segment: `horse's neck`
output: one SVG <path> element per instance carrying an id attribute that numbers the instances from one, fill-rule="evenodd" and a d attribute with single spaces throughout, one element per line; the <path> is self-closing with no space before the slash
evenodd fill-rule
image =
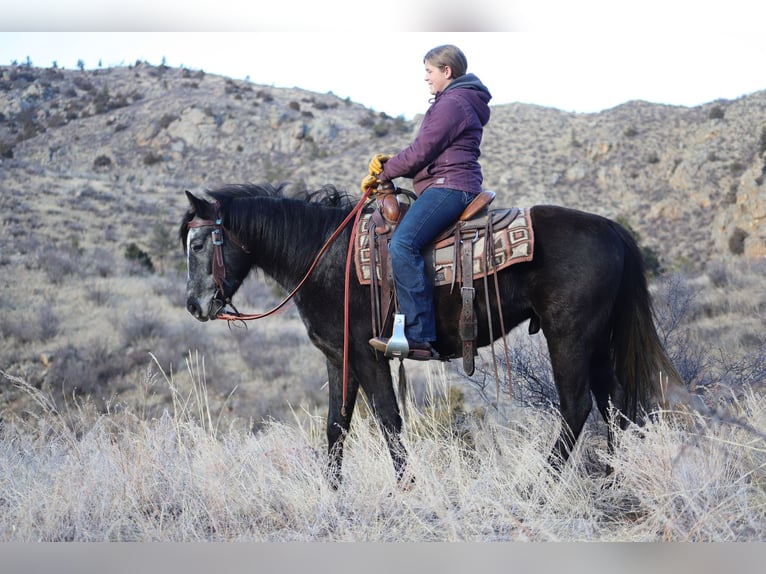
<path id="1" fill-rule="evenodd" d="M 305 276 L 323 245 L 343 219 L 343 214 L 338 210 L 334 210 L 317 205 L 298 201 L 283 200 L 274 203 L 269 211 L 260 215 L 254 240 L 251 246 L 256 266 L 287 289 L 292 289 Z M 344 239 L 337 239 L 338 244 Z"/>

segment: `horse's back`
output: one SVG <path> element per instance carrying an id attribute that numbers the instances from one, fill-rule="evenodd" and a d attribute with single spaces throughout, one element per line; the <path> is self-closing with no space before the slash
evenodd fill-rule
<path id="1" fill-rule="evenodd" d="M 623 239 L 615 228 L 615 223 L 602 216 L 574 209 L 550 205 L 537 205 L 530 209 L 535 241 L 535 254 L 519 281 L 525 284 L 527 296 L 535 312 L 542 319 L 542 325 L 568 332 L 580 332 L 592 328 L 598 330 L 604 328 L 618 295 L 623 276 L 627 253 Z"/>
<path id="2" fill-rule="evenodd" d="M 626 245 L 623 235 L 617 231 L 620 225 L 602 216 L 574 209 L 552 205 L 535 205 L 530 210 L 535 239 L 535 256 L 541 264 L 551 271 L 557 270 L 561 273 L 607 273 L 616 267 L 621 267 Z"/>

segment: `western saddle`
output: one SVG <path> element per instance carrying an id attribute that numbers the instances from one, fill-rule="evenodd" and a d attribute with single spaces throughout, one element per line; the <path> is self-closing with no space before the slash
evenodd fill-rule
<path id="1" fill-rule="evenodd" d="M 452 259 L 451 272 L 446 282 L 454 289 L 455 283 L 459 283 L 462 301 L 461 311 L 458 325 L 464 371 L 470 376 L 475 370 L 477 327 L 474 305 L 475 301 L 474 277 L 477 273 L 474 247 L 480 239 L 484 239 L 484 248 L 483 262 L 478 263 L 479 275 L 485 276 L 499 268 L 494 260 L 492 246 L 494 229 L 508 226 L 516 217 L 520 210 L 516 208 L 489 210 L 489 206 L 495 198 L 495 193 L 484 189 L 465 209 L 455 224 L 440 234 L 433 242 L 434 250 L 423 254 L 426 259 L 434 258 L 437 248 L 449 248 Z M 360 225 L 360 233 L 366 232 L 369 236 L 359 238 L 367 248 L 371 278 L 372 318 L 374 336 L 382 336 L 389 328 L 393 330 L 392 341 L 399 336 L 407 347 L 403 332 L 403 317 L 394 313 L 396 302 L 395 286 L 387 245 L 396 226 L 406 212 L 410 203 L 400 201 L 400 196 L 415 197 L 412 192 L 397 188 L 389 181 L 376 194 L 377 206 L 363 229 Z M 447 360 L 458 356 L 457 348 L 453 355 L 440 355 L 441 360 Z M 389 352 L 388 357 L 399 356 Z M 360 264 L 357 258 L 358 274 Z"/>

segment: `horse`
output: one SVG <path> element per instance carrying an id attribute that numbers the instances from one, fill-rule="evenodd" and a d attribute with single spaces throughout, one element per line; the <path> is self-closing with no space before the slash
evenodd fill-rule
<path id="1" fill-rule="evenodd" d="M 353 279 L 346 285 L 346 264 L 352 225 L 337 231 L 353 209 L 353 199 L 331 185 L 288 198 L 282 186 L 232 184 L 208 191 L 205 199 L 186 191 L 190 206 L 181 220 L 179 238 L 187 258 L 187 311 L 201 322 L 218 318 L 252 268 L 260 270 L 289 292 L 294 290 L 294 301 L 311 341 L 324 354 L 329 384 L 327 423 L 328 477 L 336 487 L 342 479 L 343 442 L 350 425 L 359 387 L 365 392 L 388 447 L 398 481 L 406 480 L 407 453 L 401 441 L 402 421 L 388 359 L 367 344 L 372 335 L 370 288 Z M 536 205 L 529 208 L 535 240 L 533 259 L 497 271 L 497 301 L 476 299 L 477 346 L 490 345 L 490 332 L 496 338 L 528 320 L 531 331 L 541 329 L 546 339 L 563 424 L 548 459 L 552 467 L 558 468 L 567 460 L 592 409 L 592 395 L 603 419 L 609 420 L 611 408 L 621 414 L 619 426 L 624 429 L 662 402 L 661 375 L 681 381 L 658 336 L 641 251 L 632 235 L 622 225 L 602 216 L 556 205 Z M 446 287 L 436 287 L 434 297 L 437 319 L 437 341 L 432 345 L 440 355 L 454 356 L 461 343 L 457 332 L 462 296 Z M 609 423 L 608 442 L 611 450 L 614 437 Z M 326 244 L 333 232 L 339 233 L 336 241 Z M 474 284 L 481 293 L 483 278 Z"/>

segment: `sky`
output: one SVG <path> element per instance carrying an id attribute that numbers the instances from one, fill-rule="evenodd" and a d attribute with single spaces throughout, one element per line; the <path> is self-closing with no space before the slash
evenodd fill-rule
<path id="1" fill-rule="evenodd" d="M 239 8 L 229 0 L 219 0 L 213 9 L 195 11 L 175 0 L 151 3 L 146 0 L 132 0 L 130 11 L 121 3 L 39 0 L 13 1 L 13 11 L 4 11 L 1 0 L 0 65 L 30 61 L 34 66 L 76 69 L 80 60 L 88 69 L 132 64 L 139 60 L 156 65 L 163 63 L 278 87 L 297 87 L 319 93 L 330 92 L 391 116 L 411 118 L 427 109 L 429 94 L 424 79 L 423 55 L 432 47 L 446 43 L 457 44 L 467 55 L 469 72 L 475 73 L 493 93 L 492 105 L 520 102 L 585 113 L 596 112 L 633 100 L 688 106 L 737 97 L 765 89 L 763 27 L 766 17 L 766 2 L 731 0 L 725 2 L 644 0 L 638 5 L 617 0 L 506 0 L 501 5 L 490 0 L 390 0 L 377 4 L 348 0 L 321 3 L 269 2 L 270 8 L 251 9 L 263 3 L 249 2 Z M 348 22 L 325 17 L 333 5 L 346 15 Z M 410 14 L 397 23 L 389 15 L 396 14 Z M 482 31 L 419 31 L 414 29 Z"/>

